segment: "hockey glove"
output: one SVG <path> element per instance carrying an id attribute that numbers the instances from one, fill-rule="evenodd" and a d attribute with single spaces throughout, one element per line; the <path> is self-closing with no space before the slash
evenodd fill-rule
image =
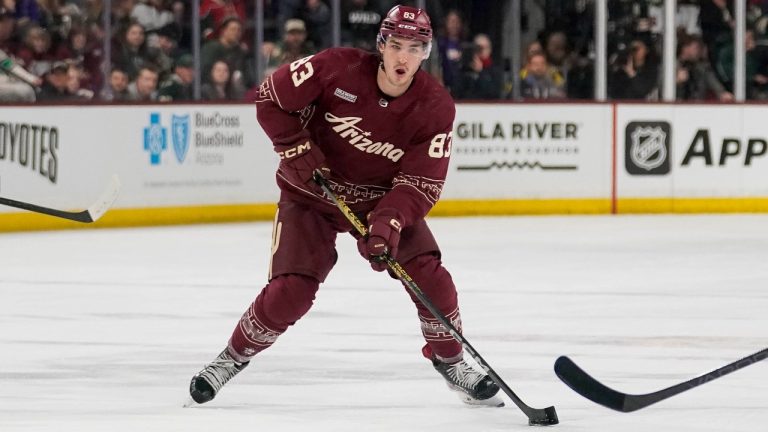
<path id="1" fill-rule="evenodd" d="M 318 189 L 313 181 L 313 173 L 315 169 L 321 169 L 327 177 L 329 169 L 325 166 L 325 157 L 323 153 L 315 143 L 308 139 L 303 139 L 296 143 L 287 145 L 277 144 L 273 146 L 280 157 L 280 164 L 278 170 L 287 181 L 295 186 L 304 187 L 308 186 L 313 189 Z"/>
<path id="2" fill-rule="evenodd" d="M 371 263 L 371 267 L 376 271 L 383 271 L 387 269 L 387 264 L 384 260 L 384 255 L 387 254 L 392 258 L 396 257 L 402 226 L 403 217 L 401 213 L 392 207 L 379 210 L 375 210 L 368 214 L 369 232 L 367 236 L 363 237 L 358 240 L 358 249 L 361 255 Z"/>

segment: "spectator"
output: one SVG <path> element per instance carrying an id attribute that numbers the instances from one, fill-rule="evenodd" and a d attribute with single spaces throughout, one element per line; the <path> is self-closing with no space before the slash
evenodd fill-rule
<path id="1" fill-rule="evenodd" d="M 155 37 L 153 40 L 152 47 L 157 50 L 157 59 L 155 63 L 163 79 L 171 73 L 174 66 L 174 58 L 177 58 L 180 54 L 178 51 L 178 42 L 181 36 L 181 31 L 175 23 L 170 23 L 162 27 L 155 32 Z"/>
<path id="2" fill-rule="evenodd" d="M 0 71 L 4 71 L 0 75 L 0 102 L 34 102 L 36 99 L 35 91 L 32 85 L 38 86 L 43 82 L 40 78 L 30 74 L 30 78 L 34 77 L 34 80 L 27 82 L 20 80 L 9 73 L 10 70 L 20 66 L 15 64 L 11 59 L 7 57 L 8 53 L 3 50 L 0 50 L 4 60 L 1 64 Z M 23 71 L 28 74 L 28 71 Z"/>
<path id="3" fill-rule="evenodd" d="M 570 65 L 570 53 L 568 41 L 566 34 L 562 31 L 553 31 L 546 37 L 544 47 L 547 61 L 550 67 L 555 68 L 563 80 L 567 81 L 567 78 Z"/>
<path id="4" fill-rule="evenodd" d="M 442 33 L 437 39 L 437 45 L 441 68 L 443 84 L 453 93 L 459 77 L 461 73 L 461 63 L 464 46 L 463 47 L 465 29 L 461 15 L 455 10 L 451 10 L 445 15 Z"/>
<path id="5" fill-rule="evenodd" d="M 712 61 L 719 56 L 719 51 L 724 45 L 732 40 L 732 31 L 735 25 L 732 11 L 728 0 L 701 0 L 700 5 L 700 12 L 699 19 L 702 32 L 701 36 Z"/>
<path id="6" fill-rule="evenodd" d="M 473 47 L 464 54 L 463 71 L 456 88 L 455 99 L 498 99 L 501 95 L 503 80 L 503 71 L 492 62 L 492 45 L 490 39 L 487 35 L 480 33 L 475 36 Z"/>
<path id="7" fill-rule="evenodd" d="M 116 0 L 112 2 L 112 15 L 115 28 L 125 28 L 135 21 L 130 17 L 136 4 L 137 0 Z"/>
<path id="8" fill-rule="evenodd" d="M 16 44 L 14 38 L 14 34 L 16 26 L 16 21 L 12 12 L 4 7 L 0 6 L 0 49 L 10 54 L 16 52 Z"/>
<path id="9" fill-rule="evenodd" d="M 223 61 L 227 63 L 234 79 L 238 80 L 242 80 L 245 62 L 245 49 L 241 44 L 241 40 L 243 27 L 241 21 L 237 18 L 231 17 L 224 20 L 219 30 L 217 39 L 206 42 L 201 49 L 201 71 L 210 71 L 214 63 L 218 61 Z"/>
<path id="10" fill-rule="evenodd" d="M 165 7 L 164 0 L 140 0 L 133 8 L 130 15 L 132 19 L 143 27 L 147 33 L 152 33 L 161 28 L 165 25 L 173 22 L 174 18 L 172 12 Z"/>
<path id="11" fill-rule="evenodd" d="M 218 37 L 217 30 L 222 28 L 224 21 L 231 18 L 237 18 L 241 23 L 247 20 L 245 0 L 202 0 L 200 4 L 200 17 L 202 21 L 202 34 L 204 38 L 213 40 Z"/>
<path id="12" fill-rule="evenodd" d="M 157 101 L 158 99 L 157 87 L 158 83 L 159 75 L 158 71 L 153 68 L 148 66 L 145 66 L 140 69 L 136 78 L 128 87 L 128 100 L 133 101 L 147 102 L 152 101 Z"/>
<path id="13" fill-rule="evenodd" d="M 242 87 L 239 83 L 233 80 L 227 63 L 222 61 L 218 61 L 213 64 L 206 81 L 201 88 L 201 97 L 205 100 L 242 100 L 244 92 Z"/>
<path id="14" fill-rule="evenodd" d="M 124 70 L 113 68 L 110 73 L 110 77 L 108 85 L 108 88 L 103 90 L 100 95 L 100 98 L 105 101 L 126 101 L 130 99 L 128 91 L 129 82 L 130 82 L 128 75 Z"/>
<path id="15" fill-rule="evenodd" d="M 49 53 L 51 42 L 50 36 L 46 30 L 36 25 L 31 25 L 26 31 L 23 37 L 23 44 L 16 53 L 19 60 L 19 64 L 33 74 L 41 77 L 51 69 L 52 59 L 52 55 Z"/>
<path id="16" fill-rule="evenodd" d="M 308 25 L 307 38 L 318 51 L 330 47 L 332 44 L 331 38 L 332 34 L 331 21 L 331 10 L 325 3 L 320 0 L 306 0 L 305 5 L 302 11 L 302 17 L 304 22 Z"/>
<path id="17" fill-rule="evenodd" d="M 745 55 L 746 95 L 747 99 L 765 99 L 768 91 L 768 74 L 766 71 L 768 64 L 768 47 L 758 47 L 755 40 L 754 32 L 751 28 L 745 31 Z M 720 51 L 716 60 L 716 71 L 726 89 L 733 90 L 734 80 L 734 44 L 727 45 Z"/>
<path id="18" fill-rule="evenodd" d="M 146 66 L 155 65 L 159 56 L 158 49 L 147 46 L 144 28 L 136 22 L 132 22 L 121 32 L 117 43 L 113 50 L 113 66 L 126 71 L 131 79 L 135 79 L 140 69 Z"/>
<path id="19" fill-rule="evenodd" d="M 684 35 L 679 38 L 677 54 L 677 69 L 676 73 L 677 93 L 677 100 L 705 100 L 715 98 L 721 101 L 733 101 L 733 94 L 728 92 L 718 79 L 704 53 L 704 46 L 700 37 Z"/>
<path id="20" fill-rule="evenodd" d="M 558 71 L 554 68 L 549 66 L 546 56 L 542 53 L 535 53 L 529 57 L 526 65 L 520 74 L 521 80 L 521 96 L 525 98 L 540 99 L 544 99 L 561 98 L 565 97 L 564 80 Z"/>
<path id="21" fill-rule="evenodd" d="M 629 47 L 623 47 L 612 57 L 610 73 L 608 79 L 608 95 L 614 99 L 626 99 L 641 100 L 658 99 L 659 64 L 654 52 L 649 47 L 644 38 L 636 37 L 632 41 Z"/>
<path id="22" fill-rule="evenodd" d="M 67 73 L 67 91 L 70 99 L 81 100 L 91 100 L 94 96 L 94 92 L 81 86 L 84 79 L 84 72 L 82 66 L 74 62 L 69 64 L 69 67 Z"/>
<path id="23" fill-rule="evenodd" d="M 184 54 L 176 60 L 174 68 L 174 73 L 165 80 L 160 87 L 158 100 L 162 102 L 179 101 L 188 101 L 194 98 L 193 92 L 194 72 L 194 64 L 193 57 L 188 54 Z"/>
<path id="24" fill-rule="evenodd" d="M 58 61 L 53 64 L 50 71 L 45 74 L 43 83 L 37 99 L 41 101 L 63 101 L 69 99 L 70 95 L 67 88 L 68 84 L 68 74 L 69 66 L 67 63 Z"/>
<path id="25" fill-rule="evenodd" d="M 285 30 L 282 42 L 272 46 L 271 50 L 268 52 L 267 67 L 267 74 L 274 70 L 279 66 L 283 64 L 292 62 L 312 54 L 315 52 L 313 45 L 306 40 L 307 35 L 305 25 L 303 21 L 299 19 L 290 19 L 285 22 Z"/>
<path id="26" fill-rule="evenodd" d="M 346 0 L 343 5 L 342 14 L 342 44 L 369 51 L 374 51 L 376 48 L 376 39 L 382 17 L 379 11 L 372 1 L 364 0 Z"/>

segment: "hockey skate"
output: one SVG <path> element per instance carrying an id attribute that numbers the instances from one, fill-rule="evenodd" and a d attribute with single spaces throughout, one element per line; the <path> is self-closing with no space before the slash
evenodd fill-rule
<path id="1" fill-rule="evenodd" d="M 435 369 L 444 377 L 449 388 L 457 393 L 462 401 L 469 405 L 479 406 L 500 407 L 504 407 L 504 402 L 497 394 L 499 390 L 499 386 L 487 375 L 477 371 L 473 368 L 464 360 L 453 363 L 445 363 L 433 357 L 432 361 Z"/>
<path id="2" fill-rule="evenodd" d="M 234 360 L 225 348 L 216 358 L 192 378 L 190 385 L 190 395 L 194 402 L 201 404 L 212 400 L 218 393 L 221 388 L 232 378 L 247 366 L 249 362 L 240 363 Z"/>

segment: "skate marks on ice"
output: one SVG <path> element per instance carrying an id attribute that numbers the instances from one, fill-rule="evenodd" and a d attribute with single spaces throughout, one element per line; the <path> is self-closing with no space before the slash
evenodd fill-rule
<path id="1" fill-rule="evenodd" d="M 295 431 L 422 431 L 429 428 L 456 432 L 530 430 L 516 410 L 465 407 L 419 353 L 421 342 L 415 310 L 400 286 L 384 274 L 374 274 L 358 256 L 353 242 L 343 236 L 338 241 L 340 259 L 309 314 L 222 390 L 213 402 L 190 409 L 182 409 L 191 376 L 222 349 L 237 319 L 263 285 L 269 256 L 270 224 L 254 224 L 12 234 L 0 236 L 0 424 L 2 431 L 209 431 L 218 427 Z M 768 420 L 763 396 L 768 389 L 765 365 L 758 364 L 634 414 L 612 413 L 568 390 L 552 373 L 552 362 L 561 354 L 569 355 L 609 386 L 641 394 L 705 372 L 765 345 L 768 270 L 764 264 L 768 240 L 766 216 L 721 216 L 575 217 L 434 219 L 430 221 L 443 249 L 443 259 L 458 285 L 466 334 L 509 385 L 532 404 L 556 404 L 563 431 L 755 431 Z"/>

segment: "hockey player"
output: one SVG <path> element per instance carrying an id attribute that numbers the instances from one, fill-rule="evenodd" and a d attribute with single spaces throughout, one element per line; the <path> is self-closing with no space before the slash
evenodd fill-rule
<path id="1" fill-rule="evenodd" d="M 208 402 L 261 351 L 270 347 L 287 328 L 295 323 L 311 308 L 316 292 L 336 262 L 335 241 L 338 233 L 351 233 L 357 237 L 358 249 L 378 272 L 387 268 L 378 258 L 387 253 L 396 258 L 432 302 L 457 329 L 462 330 L 456 290 L 450 275 L 441 262 L 441 252 L 424 219 L 441 194 L 448 167 L 455 108 L 451 97 L 442 86 L 419 66 L 431 50 L 432 34 L 430 19 L 423 9 L 396 5 L 383 19 L 377 39 L 378 54 L 350 48 L 332 48 L 282 66 L 262 83 L 256 103 L 258 120 L 281 158 L 276 177 L 281 193 L 275 218 L 273 252 L 268 283 L 243 315 L 220 355 L 191 379 L 190 394 L 195 403 Z M 462 357 L 462 347 L 411 292 L 426 343 L 421 352 L 467 404 L 501 406 L 497 385 L 485 374 L 472 368 Z M 367 218 L 370 234 L 362 239 L 311 178 L 314 170 L 321 169 L 335 193 L 356 213 Z"/>

